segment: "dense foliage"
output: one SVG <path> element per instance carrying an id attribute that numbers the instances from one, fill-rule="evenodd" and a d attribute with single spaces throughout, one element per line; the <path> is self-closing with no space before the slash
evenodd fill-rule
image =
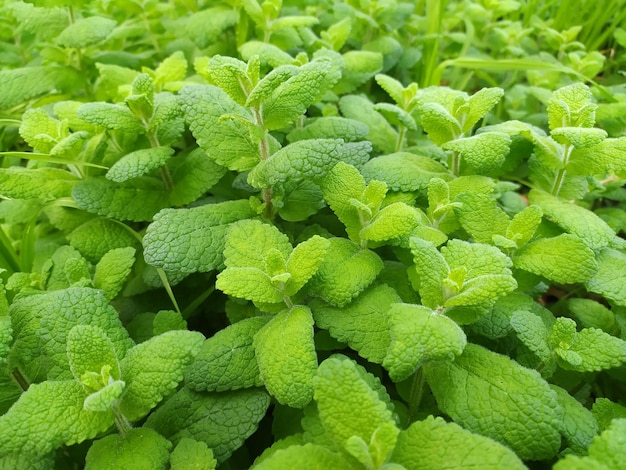
<path id="1" fill-rule="evenodd" d="M 397 0 L 171 0 L 36 0 L 31 3 L 7 0 L 0 6 L 0 157 L 0 468 L 13 469 L 387 469 L 501 468 L 618 469 L 626 460 L 626 130 L 626 90 L 621 69 L 626 61 L 626 1 L 532 0 L 401 1 Z"/>

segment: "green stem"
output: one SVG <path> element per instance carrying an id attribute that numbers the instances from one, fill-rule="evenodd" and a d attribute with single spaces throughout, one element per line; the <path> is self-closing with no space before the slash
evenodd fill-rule
<path id="1" fill-rule="evenodd" d="M 29 382 L 20 371 L 17 368 L 13 370 L 11 374 L 17 383 L 23 391 L 24 391 L 28 390 L 29 386 Z"/>
<path id="2" fill-rule="evenodd" d="M 211 285 L 208 289 L 205 290 L 197 297 L 181 312 L 181 316 L 185 319 L 187 319 L 195 309 L 201 305 L 215 290 L 215 286 Z"/>
<path id="3" fill-rule="evenodd" d="M 564 153 L 563 162 L 563 167 L 557 173 L 555 180 L 551 189 L 551 194 L 558 197 L 558 195 L 561 189 L 567 172 L 566 168 L 573 148 L 570 144 L 566 144 Z"/>
<path id="4" fill-rule="evenodd" d="M 121 436 L 124 437 L 133 427 L 129 420 L 126 418 L 119 408 L 119 406 L 117 403 L 112 406 L 112 410 L 114 414 L 115 424 Z"/>
<path id="5" fill-rule="evenodd" d="M 11 241 L 4 231 L 0 225 L 0 267 L 6 269 L 11 274 L 20 271 L 20 263 L 18 255 L 14 249 Z"/>
<path id="6" fill-rule="evenodd" d="M 451 158 L 450 170 L 454 176 L 459 176 L 460 172 L 461 161 L 461 157 L 460 153 L 456 152 L 453 152 Z"/>
<path id="7" fill-rule="evenodd" d="M 265 207 L 263 215 L 266 219 L 272 219 L 274 215 L 274 210 L 272 204 L 272 188 L 266 188 L 262 190 L 262 196 Z M 261 162 L 266 160 L 270 157 L 269 141 L 267 137 L 267 130 L 262 138 L 258 143 Z M 261 107 L 253 107 L 252 110 L 254 118 L 255 124 L 264 130 L 264 126 Z"/>
<path id="8" fill-rule="evenodd" d="M 401 151 L 403 147 L 403 143 L 407 129 L 405 126 L 400 126 L 398 134 L 398 138 L 397 138 L 395 151 L 397 152 Z"/>
<path id="9" fill-rule="evenodd" d="M 407 424 L 410 424 L 414 419 L 419 409 L 423 394 L 425 378 L 423 372 L 423 368 L 420 368 L 414 373 L 410 393 L 408 407 Z"/>

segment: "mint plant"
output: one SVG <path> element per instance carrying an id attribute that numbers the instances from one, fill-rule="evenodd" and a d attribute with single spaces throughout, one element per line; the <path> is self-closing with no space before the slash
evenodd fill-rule
<path id="1" fill-rule="evenodd" d="M 2 22 L 0 131 L 0 468 L 283 469 L 287 467 L 384 470 L 456 468 L 619 468 L 624 459 L 626 331 L 625 146 L 624 97 L 618 70 L 624 59 L 624 16 L 618 0 L 582 16 L 587 4 L 575 1 L 579 15 L 557 2 L 258 1 L 82 2 L 11 0 L 0 8 Z"/>

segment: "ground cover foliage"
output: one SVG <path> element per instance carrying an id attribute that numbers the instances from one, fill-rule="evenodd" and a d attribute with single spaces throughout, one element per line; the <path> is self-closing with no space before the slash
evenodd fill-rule
<path id="1" fill-rule="evenodd" d="M 626 90 L 623 84 L 626 2 L 510 0 L 415 1 L 370 0 L 91 1 L 39 0 L 2 2 L 0 56 L 0 469 L 39 469 L 408 469 L 493 468 L 618 469 L 626 459 L 626 188 Z"/>

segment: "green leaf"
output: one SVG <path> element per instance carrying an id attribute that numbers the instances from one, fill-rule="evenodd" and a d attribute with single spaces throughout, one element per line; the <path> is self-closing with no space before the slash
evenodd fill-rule
<path id="1" fill-rule="evenodd" d="M 557 394 L 558 400 L 564 411 L 563 416 L 563 428 L 562 433 L 566 440 L 569 448 L 574 454 L 581 455 L 585 455 L 594 438 L 599 432 L 598 426 L 592 412 L 586 408 L 577 400 L 573 397 L 564 389 L 555 385 L 550 386 Z"/>
<path id="2" fill-rule="evenodd" d="M 494 87 L 492 88 L 483 88 L 468 98 L 469 111 L 462 121 L 462 130 L 464 133 L 470 131 L 478 121 L 484 117 L 495 105 L 499 103 L 504 94 L 504 90 L 501 88 Z"/>
<path id="3" fill-rule="evenodd" d="M 216 470 L 217 462 L 213 456 L 213 453 L 204 442 L 200 442 L 189 438 L 182 438 L 170 456 L 170 460 L 171 470 Z"/>
<path id="4" fill-rule="evenodd" d="M 342 55 L 344 66 L 342 70 L 341 79 L 333 89 L 335 93 L 340 95 L 352 92 L 373 77 L 382 70 L 383 64 L 383 57 L 382 53 L 363 50 L 350 50 Z"/>
<path id="5" fill-rule="evenodd" d="M 531 204 L 536 204 L 541 207 L 546 217 L 552 220 L 565 230 L 577 236 L 581 239 L 593 250 L 604 247 L 610 244 L 615 237 L 614 231 L 602 219 L 592 212 L 582 207 L 566 201 L 562 201 L 551 195 L 540 190 L 532 189 L 529 194 L 529 200 Z"/>
<path id="6" fill-rule="evenodd" d="M 279 449 L 270 456 L 257 465 L 251 467 L 255 470 L 282 470 L 286 468 L 297 468 L 301 470 L 321 470 L 325 469 L 342 470 L 349 470 L 353 468 L 352 462 L 347 460 L 345 456 L 320 445 L 308 443 L 303 445 L 292 445 L 284 449 Z"/>
<path id="7" fill-rule="evenodd" d="M 104 41 L 111 33 L 117 25 L 116 21 L 107 18 L 96 16 L 85 18 L 81 18 L 74 22 L 59 34 L 56 39 L 57 44 L 63 47 L 80 49 L 94 45 Z"/>
<path id="8" fill-rule="evenodd" d="M 242 121 L 254 122 L 249 110 L 237 103 L 218 87 L 209 85 L 194 85 L 183 88 L 179 94 L 184 115 L 192 133 L 200 146 L 210 158 L 214 159 L 218 164 L 226 167 L 231 170 L 240 171 L 251 170 L 260 160 L 259 147 L 252 137 L 249 129 Z M 223 116 L 233 116 L 241 119 L 222 118 Z"/>
<path id="9" fill-rule="evenodd" d="M 549 125 L 550 129 L 555 129 L 561 127 L 592 127 L 595 123 L 595 113 L 597 106 L 592 101 L 592 95 L 590 90 L 584 83 L 576 83 L 571 85 L 563 87 L 557 90 L 551 95 L 547 108 Z"/>
<path id="10" fill-rule="evenodd" d="M 365 97 L 354 95 L 345 95 L 340 98 L 339 105 L 341 112 L 344 117 L 357 120 L 368 126 L 369 132 L 366 137 L 376 149 L 386 153 L 391 153 L 396 151 L 396 143 L 398 139 L 398 134 L 382 115 L 374 109 L 374 104 Z"/>
<path id="11" fill-rule="evenodd" d="M 181 30 L 185 32 L 194 42 L 199 48 L 205 48 L 219 41 L 220 34 L 237 23 L 239 18 L 237 11 L 231 8 L 223 6 L 217 6 L 212 8 L 208 8 L 195 12 L 186 18 L 186 20 L 181 26 Z"/>
<path id="12" fill-rule="evenodd" d="M 128 351 L 126 355 L 120 362 L 121 374 L 126 383 L 126 389 L 119 406 L 122 413 L 131 421 L 137 420 L 143 417 L 170 392 L 175 389 L 179 382 L 183 379 L 184 369 L 192 360 L 197 353 L 204 339 L 202 333 L 182 330 L 165 332 L 139 344 Z"/>
<path id="13" fill-rule="evenodd" d="M 116 404 L 125 390 L 125 382 L 120 380 L 112 381 L 102 388 L 92 393 L 86 397 L 83 405 L 85 410 L 96 412 L 105 412 L 114 408 Z"/>
<path id="14" fill-rule="evenodd" d="M 77 325 L 71 329 L 67 335 L 67 353 L 72 373 L 76 379 L 80 381 L 84 374 L 90 372 L 94 372 L 99 374 L 106 368 L 108 376 L 115 380 L 119 380 L 121 376 L 120 368 L 117 356 L 113 344 L 102 329 L 98 327 L 89 325 Z M 101 377 L 104 379 L 99 388 L 108 385 L 108 377 Z M 88 391 L 98 391 L 94 390 L 85 389 Z M 86 387 L 89 384 L 83 383 Z"/>
<path id="15" fill-rule="evenodd" d="M 505 235 L 507 238 L 515 242 L 517 247 L 519 248 L 525 245 L 533 236 L 542 219 L 543 212 L 539 206 L 531 205 L 516 214 L 510 222 L 506 230 Z"/>
<path id="16" fill-rule="evenodd" d="M 614 313 L 602 304 L 594 300 L 585 298 L 572 298 L 567 300 L 567 306 L 572 315 L 582 327 L 589 328 L 598 328 L 610 334 L 612 334 L 619 330 Z"/>
<path id="17" fill-rule="evenodd" d="M 172 179 L 174 186 L 170 192 L 169 198 L 173 206 L 183 206 L 193 202 L 203 195 L 217 183 L 222 177 L 226 173 L 227 169 L 219 165 L 209 158 L 203 150 L 198 148 L 193 150 L 187 155 L 181 158 L 173 168 Z"/>
<path id="18" fill-rule="evenodd" d="M 425 363 L 431 361 L 452 361 L 457 356 L 461 354 L 467 342 L 465 334 L 461 328 L 451 319 L 426 307 L 418 305 L 397 303 L 391 306 L 388 313 L 389 319 L 391 341 L 383 365 L 389 372 L 391 378 L 396 382 L 406 379 Z"/>
<path id="19" fill-rule="evenodd" d="M 294 61 L 293 57 L 275 45 L 260 41 L 252 40 L 245 43 L 239 47 L 239 53 L 244 60 L 248 61 L 255 56 L 259 56 L 262 65 L 266 64 L 273 68 L 276 68 L 283 65 L 292 64 Z"/>
<path id="20" fill-rule="evenodd" d="M 552 356 L 553 352 L 550 343 L 550 331 L 540 317 L 531 311 L 523 310 L 517 310 L 510 316 L 510 325 L 516 333 L 520 341 L 538 357 L 542 362 L 547 363 L 553 362 Z"/>
<path id="21" fill-rule="evenodd" d="M 417 130 L 417 125 L 412 115 L 401 108 L 399 106 L 388 103 L 378 103 L 374 105 L 374 109 L 382 114 L 391 123 L 397 126 L 401 126 L 413 131 Z"/>
<path id="22" fill-rule="evenodd" d="M 72 189 L 79 181 L 77 177 L 70 173 L 64 170 L 52 168 L 48 168 L 28 169 L 20 167 L 12 167 L 8 168 L 0 168 L 0 184 L 2 196 L 9 198 L 22 199 L 37 199 L 52 200 L 70 196 Z"/>
<path id="23" fill-rule="evenodd" d="M 626 306 L 626 281 L 623 276 L 615 275 L 624 271 L 626 268 L 626 256 L 623 252 L 608 248 L 600 249 L 597 256 L 598 268 L 596 273 L 587 280 L 586 285 L 587 289 L 603 296 L 621 306 Z"/>
<path id="24" fill-rule="evenodd" d="M 462 155 L 462 163 L 468 165 L 471 172 L 482 174 L 487 174 L 499 168 L 504 162 L 510 150 L 511 140 L 510 136 L 504 133 L 496 132 L 484 132 L 471 137 L 461 138 L 449 141 L 442 145 L 442 149 L 454 151 Z"/>
<path id="25" fill-rule="evenodd" d="M 71 380 L 69 381 L 47 381 L 40 384 L 31 384 L 27 391 L 22 394 L 17 402 L 0 419 L 0 438 L 3 443 L 0 456 L 15 453 L 31 457 L 44 455 L 63 444 L 70 445 L 91 439 L 104 432 L 114 423 L 113 412 L 93 412 L 83 409 L 83 402 L 86 395 L 79 381 Z"/>
<path id="26" fill-rule="evenodd" d="M 615 403 L 606 398 L 597 398 L 592 407 L 592 413 L 601 431 L 603 431 L 608 428 L 614 419 L 621 419 L 626 418 L 626 407 L 617 403 Z"/>
<path id="27" fill-rule="evenodd" d="M 139 134 L 145 131 L 140 121 L 132 112 L 128 107 L 109 103 L 97 102 L 83 104 L 78 110 L 77 114 L 79 118 L 91 124 L 101 126 L 108 130 L 117 130 L 126 132 L 130 134 Z"/>
<path id="28" fill-rule="evenodd" d="M 427 132 L 430 140 L 439 146 L 456 139 L 461 136 L 461 128 L 458 121 L 449 112 L 445 107 L 437 103 L 423 103 L 420 107 L 421 124 L 425 132 Z"/>
<path id="29" fill-rule="evenodd" d="M 288 310 L 284 310 L 259 330 L 254 337 L 253 344 L 262 380 L 270 394 L 276 398 L 278 402 L 295 408 L 302 408 L 308 404 L 313 397 L 313 380 L 317 367 L 317 357 L 313 340 L 313 319 L 310 310 L 304 306 L 296 306 Z"/>
<path id="30" fill-rule="evenodd" d="M 332 337 L 347 344 L 361 356 L 373 363 L 381 364 L 386 355 L 390 342 L 388 312 L 391 305 L 402 301 L 395 290 L 385 284 L 370 288 L 364 292 L 352 303 L 342 308 L 335 307 L 316 300 L 311 302 L 311 307 L 317 327 L 328 329 Z"/>
<path id="31" fill-rule="evenodd" d="M 185 381 L 187 385 L 197 391 L 215 391 L 236 390 L 242 388 L 257 387 L 263 385 L 256 360 L 252 337 L 268 322 L 268 317 L 254 317 L 239 321 L 219 331 L 212 337 L 204 341 L 195 359 L 187 368 L 185 374 Z"/>
<path id="32" fill-rule="evenodd" d="M 162 182 L 156 179 L 148 177 L 138 177 L 122 183 L 115 183 L 103 177 L 95 177 L 82 181 L 73 188 L 72 195 L 78 206 L 82 209 L 92 213 L 121 220 L 140 221 L 150 221 L 159 210 L 169 206 L 168 196 Z"/>
<path id="33" fill-rule="evenodd" d="M 72 247 L 76 248 L 87 260 L 93 263 L 97 263 L 106 253 L 114 249 L 128 247 L 136 245 L 136 240 L 130 232 L 122 225 L 109 219 L 101 217 L 96 217 L 79 226 L 66 236 Z"/>
<path id="34" fill-rule="evenodd" d="M 477 243 L 493 243 L 494 235 L 504 235 L 510 222 L 509 218 L 502 208 L 498 206 L 496 200 L 490 195 L 474 192 L 465 192 L 458 195 L 454 200 L 461 203 L 460 207 L 455 207 L 454 212 L 457 217 L 460 224 L 472 237 Z"/>
<path id="35" fill-rule="evenodd" d="M 296 246 L 287 260 L 286 267 L 291 276 L 285 284 L 285 295 L 293 295 L 301 289 L 317 271 L 325 256 L 330 246 L 330 241 L 317 235 L 314 236 Z"/>
<path id="36" fill-rule="evenodd" d="M 368 141 L 346 143 L 339 139 L 313 139 L 295 142 L 279 150 L 268 159 L 261 162 L 251 171 L 248 177 L 248 182 L 253 186 L 259 188 L 266 188 L 290 180 L 310 179 L 319 180 L 340 161 L 357 166 L 361 165 L 368 160 L 372 145 Z"/>
<path id="37" fill-rule="evenodd" d="M 565 368 L 582 372 L 598 371 L 618 367 L 626 361 L 626 342 L 595 328 L 585 328 L 577 333 L 575 321 L 568 318 L 559 317 L 553 327 L 550 339 L 555 353 L 565 362 L 560 364 Z"/>
<path id="38" fill-rule="evenodd" d="M 68 67 L 48 66 L 30 66 L 26 67 L 0 71 L 0 81 L 3 85 L 3 92 L 0 98 L 0 109 L 8 109 L 39 96 L 50 93 L 59 88 L 67 88 L 67 83 L 75 82 L 81 78 L 75 71 Z"/>
<path id="39" fill-rule="evenodd" d="M 477 345 L 468 344 L 463 353 L 454 363 L 449 362 L 426 364 L 424 368 L 427 380 L 436 398 L 439 409 L 470 431 L 478 433 L 502 443 L 514 450 L 519 457 L 525 460 L 538 460 L 552 458 L 560 448 L 560 425 L 563 411 L 558 402 L 556 394 L 536 371 L 527 369 L 505 356 L 497 354 Z"/>
<path id="40" fill-rule="evenodd" d="M 572 455 L 568 455 L 554 465 L 554 470 L 583 470 L 587 469 L 612 470 L 618 470 L 622 465 L 626 456 L 626 419 L 616 419 L 612 423 L 600 436 L 596 437 L 588 449 L 588 456 L 582 457 Z"/>
<path id="41" fill-rule="evenodd" d="M 331 238 L 327 253 L 318 270 L 309 282 L 309 292 L 313 295 L 322 299 L 334 306 L 343 307 L 349 303 L 373 282 L 384 266 L 378 255 L 372 251 L 361 248 L 349 240 L 342 238 Z"/>
<path id="42" fill-rule="evenodd" d="M 403 97 L 404 87 L 401 82 L 390 76 L 383 74 L 378 74 L 374 77 L 378 85 L 385 90 L 390 97 L 394 100 L 396 104 L 401 105 L 404 101 Z"/>
<path id="43" fill-rule="evenodd" d="M 205 272 L 220 268 L 223 264 L 223 253 L 226 233 L 231 223 L 255 216 L 247 200 L 236 200 L 214 204 L 210 204 L 189 209 L 166 209 L 155 215 L 153 223 L 149 225 L 144 238 L 144 255 L 147 263 L 171 271 L 186 273 Z"/>
<path id="44" fill-rule="evenodd" d="M 206 443 L 219 463 L 224 462 L 257 428 L 259 422 L 265 415 L 270 403 L 270 398 L 265 392 L 259 389 L 240 390 L 222 394 L 217 393 L 203 394 L 184 388 L 175 394 L 149 416 L 145 426 L 152 428 L 176 445 L 185 438 L 189 438 Z"/>
<path id="45" fill-rule="evenodd" d="M 88 288 L 76 287 L 18 299 L 10 307 L 15 339 L 13 350 L 17 365 L 25 376 L 34 381 L 40 378 L 57 379 L 72 378 L 66 351 L 67 334 L 77 325 L 90 325 L 101 328 L 113 344 L 116 355 L 119 359 L 124 356 L 133 343 L 119 319 L 119 315 L 109 303 L 102 291 Z"/>
<path id="46" fill-rule="evenodd" d="M 85 462 L 85 470 L 103 470 L 111 468 L 132 468 L 138 470 L 149 470 L 165 468 L 169 460 L 169 451 L 172 445 L 169 441 L 150 428 L 136 428 L 131 430 L 125 435 L 114 434 L 95 441 L 88 451 Z"/>
<path id="47" fill-rule="evenodd" d="M 145 175 L 162 166 L 167 162 L 174 153 L 174 149 L 167 147 L 152 148 L 137 150 L 126 155 L 116 162 L 106 173 L 106 178 L 112 181 L 121 183 L 130 179 Z"/>
<path id="48" fill-rule="evenodd" d="M 376 430 L 382 425 L 395 424 L 393 413 L 389 406 L 389 399 L 377 379 L 348 357 L 340 355 L 334 355 L 322 362 L 319 367 L 314 379 L 315 399 L 320 418 L 324 428 L 339 448 L 343 447 L 352 436 L 358 436 L 366 443 L 370 443 Z M 385 393 L 382 397 L 379 393 Z"/>
<path id="49" fill-rule="evenodd" d="M 403 465 L 405 469 L 418 470 L 442 470 L 456 468 L 476 468 L 497 470 L 502 469 L 521 470 L 527 468 L 513 451 L 494 440 L 468 431 L 453 423 L 447 423 L 440 417 L 429 416 L 426 420 L 413 422 L 410 427 L 400 432 L 396 446 L 390 458 L 391 462 Z"/>
<path id="50" fill-rule="evenodd" d="M 607 132 L 601 129 L 593 128 L 569 127 L 561 127 L 556 129 L 552 130 L 551 135 L 556 141 L 562 144 L 571 144 L 577 149 L 583 149 L 593 147 L 605 140 L 608 135 Z"/>
<path id="51" fill-rule="evenodd" d="M 562 234 L 556 237 L 539 239 L 530 243 L 515 253 L 513 260 L 515 267 L 539 275 L 556 282 L 564 284 L 588 281 L 596 272 L 598 268 L 594 253 L 578 236 L 567 234 Z"/>
<path id="52" fill-rule="evenodd" d="M 418 280 L 418 288 L 423 305 L 433 309 L 444 304 L 443 280 L 449 275 L 449 268 L 445 259 L 432 243 L 418 238 L 414 237 L 410 239 L 410 247 L 416 269 Z"/>
<path id="53" fill-rule="evenodd" d="M 390 190 L 407 192 L 416 191 L 424 191 L 428 186 L 429 181 L 434 178 L 440 178 L 446 180 L 451 178 L 446 168 L 431 158 L 426 157 L 407 152 L 398 152 L 387 155 L 383 155 L 372 159 L 366 163 L 363 167 L 362 173 L 367 181 L 374 180 L 384 181 L 388 186 Z"/>
<path id="54" fill-rule="evenodd" d="M 347 142 L 354 142 L 364 140 L 368 134 L 369 128 L 364 124 L 356 120 L 337 116 L 324 116 L 307 120 L 304 127 L 297 127 L 287 134 L 287 141 L 292 142 L 302 140 L 323 138 L 342 139 Z"/>
<path id="55" fill-rule="evenodd" d="M 329 82 L 329 76 L 333 71 L 333 63 L 326 59 L 316 59 L 299 68 L 296 74 L 273 89 L 269 96 L 264 97 L 261 109 L 264 128 L 270 130 L 279 129 L 285 127 L 303 114 L 306 110 L 325 89 L 333 85 L 339 77 L 337 76 Z"/>
<path id="56" fill-rule="evenodd" d="M 93 280 L 94 287 L 105 291 L 107 299 L 111 300 L 117 296 L 131 271 L 135 261 L 135 249 L 131 247 L 125 247 L 123 248 L 116 248 L 111 250 L 104 255 L 97 264 Z"/>
<path id="57" fill-rule="evenodd" d="M 60 121 L 52 117 L 43 108 L 33 108 L 28 110 L 23 114 L 21 124 L 19 128 L 20 136 L 33 148 L 35 152 L 45 153 L 49 153 L 60 140 L 68 135 L 67 127 L 63 125 Z"/>

